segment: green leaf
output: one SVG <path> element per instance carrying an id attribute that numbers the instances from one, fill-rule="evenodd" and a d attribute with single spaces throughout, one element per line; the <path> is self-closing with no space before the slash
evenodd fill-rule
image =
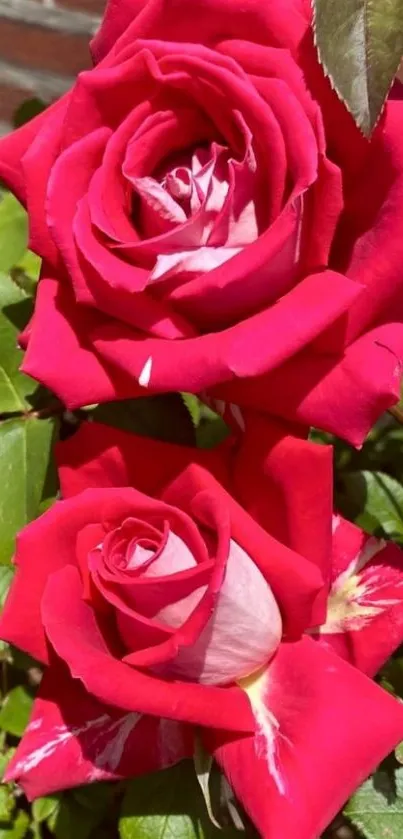
<path id="1" fill-rule="evenodd" d="M 400 839 L 403 835 L 403 767 L 396 770 L 392 780 L 386 771 L 380 770 L 361 787 L 348 803 L 344 811 L 349 820 L 360 830 L 366 839 Z"/>
<path id="2" fill-rule="evenodd" d="M 153 396 L 100 405 L 93 411 L 92 416 L 95 421 L 111 425 L 139 435 L 147 436 L 164 441 L 185 445 L 195 445 L 195 432 L 191 417 L 180 395 L 172 393 L 170 394 Z"/>
<path id="3" fill-rule="evenodd" d="M 19 106 L 14 114 L 13 122 L 15 127 L 17 128 L 25 124 L 39 114 L 46 108 L 46 104 L 37 97 L 33 97 L 26 100 Z"/>
<path id="4" fill-rule="evenodd" d="M 343 488 L 342 498 L 338 499 L 340 508 L 349 518 L 353 518 L 359 525 L 368 531 L 377 535 L 385 535 L 399 541 L 403 541 L 403 486 L 397 481 L 386 474 L 379 472 L 360 471 L 347 473 L 338 480 Z"/>
<path id="5" fill-rule="evenodd" d="M 19 685 L 11 690 L 4 699 L 0 712 L 0 727 L 8 733 L 18 737 L 22 736 L 28 723 L 33 701 L 33 697 L 23 685 Z"/>
<path id="6" fill-rule="evenodd" d="M 195 429 L 196 441 L 197 448 L 209 449 L 221 443 L 229 435 L 229 429 L 220 415 L 215 412 L 193 394 L 187 393 L 181 393 L 182 399 L 189 413 Z"/>
<path id="7" fill-rule="evenodd" d="M 15 807 L 15 800 L 10 787 L 6 785 L 0 785 L 0 823 L 4 821 L 11 821 L 12 817 Z"/>
<path id="8" fill-rule="evenodd" d="M 202 404 L 198 397 L 193 394 L 189 393 L 181 393 L 181 396 L 190 414 L 193 423 L 196 428 L 198 427 L 201 418 L 202 412 Z"/>
<path id="9" fill-rule="evenodd" d="M 10 193 L 2 193 L 0 196 L 0 271 L 7 272 L 21 259 L 27 247 L 28 235 L 28 222 L 26 212 L 14 196 Z"/>
<path id="10" fill-rule="evenodd" d="M 29 319 L 32 308 L 32 301 L 28 294 L 12 281 L 11 278 L 0 273 L 0 345 L 1 349 L 0 364 L 0 414 L 27 411 L 31 406 L 29 399 L 37 388 L 37 383 L 19 371 L 23 356 L 22 352 L 17 345 L 18 335 Z"/>
<path id="11" fill-rule="evenodd" d="M 119 834 L 122 839 L 203 839 L 204 834 L 195 803 L 194 794 L 189 783 L 189 764 L 185 762 L 167 770 L 138 778 L 129 784 L 123 800 L 119 824 Z"/>
<path id="12" fill-rule="evenodd" d="M 12 824 L 6 827 L 0 826 L 0 839 L 24 839 L 28 831 L 30 822 L 28 814 L 23 810 L 19 810 Z"/>
<path id="13" fill-rule="evenodd" d="M 49 796 L 38 798 L 32 804 L 32 813 L 33 819 L 37 822 L 43 822 L 50 818 L 60 805 L 60 796 L 54 795 L 49 795 Z"/>
<path id="14" fill-rule="evenodd" d="M 39 278 L 39 273 L 41 264 L 41 260 L 39 256 L 27 249 L 15 267 L 24 272 L 27 277 L 35 284 Z M 31 293 L 34 289 L 31 285 Z"/>
<path id="15" fill-rule="evenodd" d="M 92 801 L 92 807 L 88 806 L 86 794 L 87 786 L 79 797 L 78 790 L 72 790 L 60 796 L 54 809 L 47 818 L 47 824 L 51 832 L 55 835 L 56 839 L 87 839 L 92 835 L 96 838 L 98 828 L 105 816 L 115 791 L 115 785 L 110 785 L 106 793 L 106 788 L 103 784 L 99 787 L 104 790 L 104 795 L 98 794 L 96 784 L 93 788 L 94 793 L 89 795 Z"/>
<path id="16" fill-rule="evenodd" d="M 117 786 L 108 782 L 97 782 L 96 784 L 84 785 L 73 790 L 74 799 L 82 807 L 91 811 L 100 811 L 104 812 L 109 806 L 117 791 Z"/>
<path id="17" fill-rule="evenodd" d="M 13 553 L 16 534 L 24 525 L 36 517 L 44 494 L 49 467 L 55 423 L 53 419 L 43 420 L 31 417 L 8 420 L 0 423 L 0 564 L 7 564 Z"/>
<path id="18" fill-rule="evenodd" d="M 222 808 L 220 790 L 214 790 L 214 774 L 216 782 L 222 776 L 218 773 L 212 772 L 211 783 L 214 809 L 220 812 L 220 822 L 227 824 L 223 829 L 217 829 L 209 819 L 191 760 L 186 760 L 168 769 L 137 778 L 127 783 L 119 820 L 119 839 L 237 839 L 239 832 L 233 828 L 226 804 Z M 257 834 L 249 825 L 243 835 L 247 839 L 258 839 Z"/>
<path id="19" fill-rule="evenodd" d="M 37 822 L 32 822 L 30 826 L 30 830 L 32 837 L 32 839 L 43 839 L 43 836 L 41 823 Z"/>
<path id="20" fill-rule="evenodd" d="M 403 52 L 403 0 L 333 0 L 313 0 L 315 38 L 321 63 L 332 84 L 365 135 L 369 137 L 379 118 L 390 88 L 398 69 Z"/>
<path id="21" fill-rule="evenodd" d="M 15 752 L 14 747 L 0 753 L 0 781 L 1 783 L 4 775 L 8 764 L 11 760 Z M 2 732 L 2 737 L 6 738 L 5 737 L 5 732 Z"/>
<path id="22" fill-rule="evenodd" d="M 30 250 L 26 250 L 23 256 L 15 266 L 10 271 L 10 275 L 14 283 L 23 291 L 30 296 L 34 296 L 39 278 L 41 265 L 41 259 Z"/>
<path id="23" fill-rule="evenodd" d="M 196 433 L 196 440 L 198 448 L 207 449 L 211 449 L 223 442 L 229 434 L 229 429 L 222 417 L 214 412 L 206 406 L 203 406 L 201 417 Z"/>

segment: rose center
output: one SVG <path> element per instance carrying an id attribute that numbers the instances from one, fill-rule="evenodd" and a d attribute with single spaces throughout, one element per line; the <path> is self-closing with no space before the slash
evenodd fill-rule
<path id="1" fill-rule="evenodd" d="M 176 657 L 155 668 L 166 677 L 179 678 L 210 684 L 226 684 L 246 677 L 267 663 L 276 651 L 282 635 L 281 615 L 269 584 L 253 560 L 238 544 L 231 540 L 220 589 L 213 599 L 213 612 L 210 599 L 206 612 L 204 601 L 209 595 L 209 580 L 213 571 L 210 559 L 197 562 L 186 543 L 164 522 L 157 525 L 143 525 L 135 520 L 128 520 L 119 528 L 109 533 L 92 562 L 92 569 L 96 574 L 96 580 L 105 580 L 104 594 L 112 582 L 113 589 L 136 613 L 173 631 L 180 630 L 180 640 Z M 118 618 L 118 625 L 129 651 L 137 634 L 133 626 L 128 629 L 126 609 L 124 622 Z M 196 633 L 186 629 L 190 618 L 189 626 L 200 626 Z M 206 617 L 195 621 L 195 611 Z"/>
<path id="2" fill-rule="evenodd" d="M 258 237 L 259 233 L 255 203 L 256 189 L 256 163 L 252 148 L 248 148 L 242 160 L 236 159 L 229 148 L 214 142 L 208 147 L 199 147 L 166 160 L 152 176 L 139 177 L 131 171 L 130 161 L 125 161 L 124 174 L 131 184 L 136 198 L 133 221 L 142 240 L 143 253 L 154 259 L 154 268 L 151 272 L 150 281 L 165 279 L 176 274 L 203 273 L 225 262 Z"/>

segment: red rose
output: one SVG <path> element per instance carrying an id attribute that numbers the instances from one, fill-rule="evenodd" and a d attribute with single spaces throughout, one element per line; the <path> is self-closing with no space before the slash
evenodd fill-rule
<path id="1" fill-rule="evenodd" d="M 402 350 L 403 173 L 402 102 L 392 100 L 371 144 L 363 139 L 324 78 L 311 42 L 309 0 L 236 1 L 222 0 L 110 0 L 103 25 L 92 46 L 96 68 L 81 74 L 70 93 L 42 115 L 0 143 L 0 174 L 28 207 L 32 247 L 45 259 L 34 318 L 23 339 L 28 347 L 23 369 L 51 387 L 69 406 L 138 395 L 146 387 L 155 392 L 212 390 L 214 396 L 236 404 L 253 406 L 332 431 L 358 444 L 378 416 L 398 398 Z"/>
<path id="2" fill-rule="evenodd" d="M 8 770 L 8 779 L 17 778 L 30 796 L 94 780 L 126 777 L 171 764 L 193 753 L 193 727 L 198 725 L 205 746 L 219 761 L 263 837 L 316 839 L 349 794 L 403 736 L 403 711 L 401 705 L 348 662 L 350 643 L 338 655 L 327 649 L 331 628 L 325 614 L 331 569 L 331 452 L 249 416 L 246 434 L 238 450 L 231 445 L 206 453 L 159 443 L 92 424 L 83 425 L 76 435 L 60 447 L 60 472 L 64 499 L 23 531 L 18 540 L 17 573 L 1 622 L 2 636 L 48 664 L 30 723 Z M 348 602 L 338 601 L 340 619 L 351 609 L 368 623 L 388 614 L 397 631 L 382 638 L 376 661 L 378 665 L 403 638 L 402 562 L 398 549 L 378 544 L 377 587 L 368 588 L 364 611 L 359 613 L 364 587 L 346 586 Z M 337 622 L 337 631 L 360 635 L 361 665 L 367 670 L 378 638 L 358 623 Z M 350 564 L 363 545 L 353 533 L 334 545 L 334 565 Z M 388 576 L 388 598 L 379 597 L 379 579 Z M 246 497 L 247 513 L 234 498 Z M 366 556 L 367 565 L 376 554 L 373 546 Z M 359 575 L 365 564 L 362 560 L 354 569 Z M 287 467 L 291 458 L 295 468 L 292 474 Z M 313 481 L 320 475 L 320 493 Z"/>

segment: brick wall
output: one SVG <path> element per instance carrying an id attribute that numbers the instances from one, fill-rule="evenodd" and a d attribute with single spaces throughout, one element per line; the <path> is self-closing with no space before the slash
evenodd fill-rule
<path id="1" fill-rule="evenodd" d="M 18 107 L 24 100 L 36 96 L 48 103 L 69 88 L 76 74 L 90 64 L 88 42 L 98 25 L 106 0 L 0 0 L 0 133 L 5 133 L 10 127 L 13 115 Z"/>

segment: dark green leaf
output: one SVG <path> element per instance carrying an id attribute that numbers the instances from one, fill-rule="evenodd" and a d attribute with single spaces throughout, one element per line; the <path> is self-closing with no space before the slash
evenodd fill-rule
<path id="1" fill-rule="evenodd" d="M 221 830 L 215 827 L 209 819 L 191 761 L 184 761 L 169 769 L 138 778 L 128 783 L 122 805 L 119 823 L 119 834 L 122 839 L 235 839 L 241 834 L 229 826 Z M 242 835 L 247 839 L 255 839 L 256 835 L 252 829 Z"/>
<path id="2" fill-rule="evenodd" d="M 93 419 L 137 434 L 169 442 L 185 445 L 195 445 L 195 432 L 191 417 L 180 395 L 173 394 L 160 395 L 99 405 L 92 413 Z"/>
<path id="3" fill-rule="evenodd" d="M 204 834 L 189 782 L 189 766 L 187 763 L 176 766 L 171 769 L 138 778 L 129 784 L 123 801 L 119 823 L 119 831 L 121 839 L 203 839 Z"/>
<path id="4" fill-rule="evenodd" d="M 344 812 L 352 823 L 360 830 L 366 839 L 400 839 L 403 835 L 403 767 L 396 770 L 392 781 L 386 771 L 379 771 L 360 788 L 347 805 Z"/>
<path id="5" fill-rule="evenodd" d="M 339 96 L 351 112 L 357 124 L 366 136 L 370 135 L 378 119 L 403 55 L 403 0 L 323 0 L 313 0 L 315 37 L 321 62 Z"/>
<path id="6" fill-rule="evenodd" d="M 204 406 L 199 424 L 196 431 L 196 440 L 198 448 L 207 449 L 211 449 L 223 442 L 229 433 L 229 429 L 222 417 L 212 411 L 206 406 Z"/>
<path id="7" fill-rule="evenodd" d="M 40 272 L 41 262 L 40 258 L 31 251 L 30 250 L 26 250 L 23 256 L 14 267 L 10 270 L 10 274 L 14 283 L 29 295 L 32 296 L 35 294 Z"/>
<path id="8" fill-rule="evenodd" d="M 10 193 L 0 193 L 0 271 L 7 272 L 22 258 L 27 247 L 28 235 L 28 227 L 27 214 L 14 196 Z"/>
<path id="9" fill-rule="evenodd" d="M 33 697 L 24 686 L 20 685 L 11 690 L 4 699 L 0 712 L 0 727 L 8 733 L 18 737 L 22 736 L 27 725 L 32 707 Z"/>
<path id="10" fill-rule="evenodd" d="M 365 470 L 360 472 L 348 472 L 339 479 L 342 487 L 342 495 L 338 500 L 342 511 L 367 531 L 380 535 L 384 534 L 399 541 L 403 541 L 403 486 L 393 478 L 381 472 L 370 472 Z"/>
<path id="11" fill-rule="evenodd" d="M 0 564 L 7 564 L 13 553 L 16 534 L 24 525 L 37 516 L 43 496 L 50 460 L 55 424 L 53 420 L 42 420 L 31 417 L 8 420 L 0 423 Z"/>
<path id="12" fill-rule="evenodd" d="M 26 100 L 19 106 L 14 115 L 13 123 L 16 128 L 20 127 L 42 112 L 46 107 L 46 103 L 36 97 L 31 98 Z"/>
<path id="13" fill-rule="evenodd" d="M 221 443 L 229 435 L 229 429 L 220 415 L 215 412 L 210 408 L 196 396 L 194 394 L 182 393 L 181 396 L 188 410 L 195 428 L 196 439 L 196 443 L 199 448 L 209 449 Z"/>
<path id="14" fill-rule="evenodd" d="M 0 274 L 0 345 L 1 349 L 0 364 L 0 414 L 22 412 L 27 411 L 31 407 L 29 399 L 37 388 L 37 383 L 19 371 L 23 356 L 22 352 L 17 346 L 18 334 L 26 324 L 30 316 L 32 307 L 32 301 L 26 292 L 13 282 L 10 277 Z"/>
<path id="15" fill-rule="evenodd" d="M 61 795 L 54 809 L 47 818 L 48 827 L 54 834 L 57 839 L 88 839 L 91 835 L 96 839 L 98 827 L 106 815 L 112 797 L 115 792 L 115 784 L 108 785 L 100 784 L 99 794 L 95 784 L 88 794 L 86 786 L 82 791 L 72 790 Z M 88 803 L 91 798 L 91 807 Z"/>

